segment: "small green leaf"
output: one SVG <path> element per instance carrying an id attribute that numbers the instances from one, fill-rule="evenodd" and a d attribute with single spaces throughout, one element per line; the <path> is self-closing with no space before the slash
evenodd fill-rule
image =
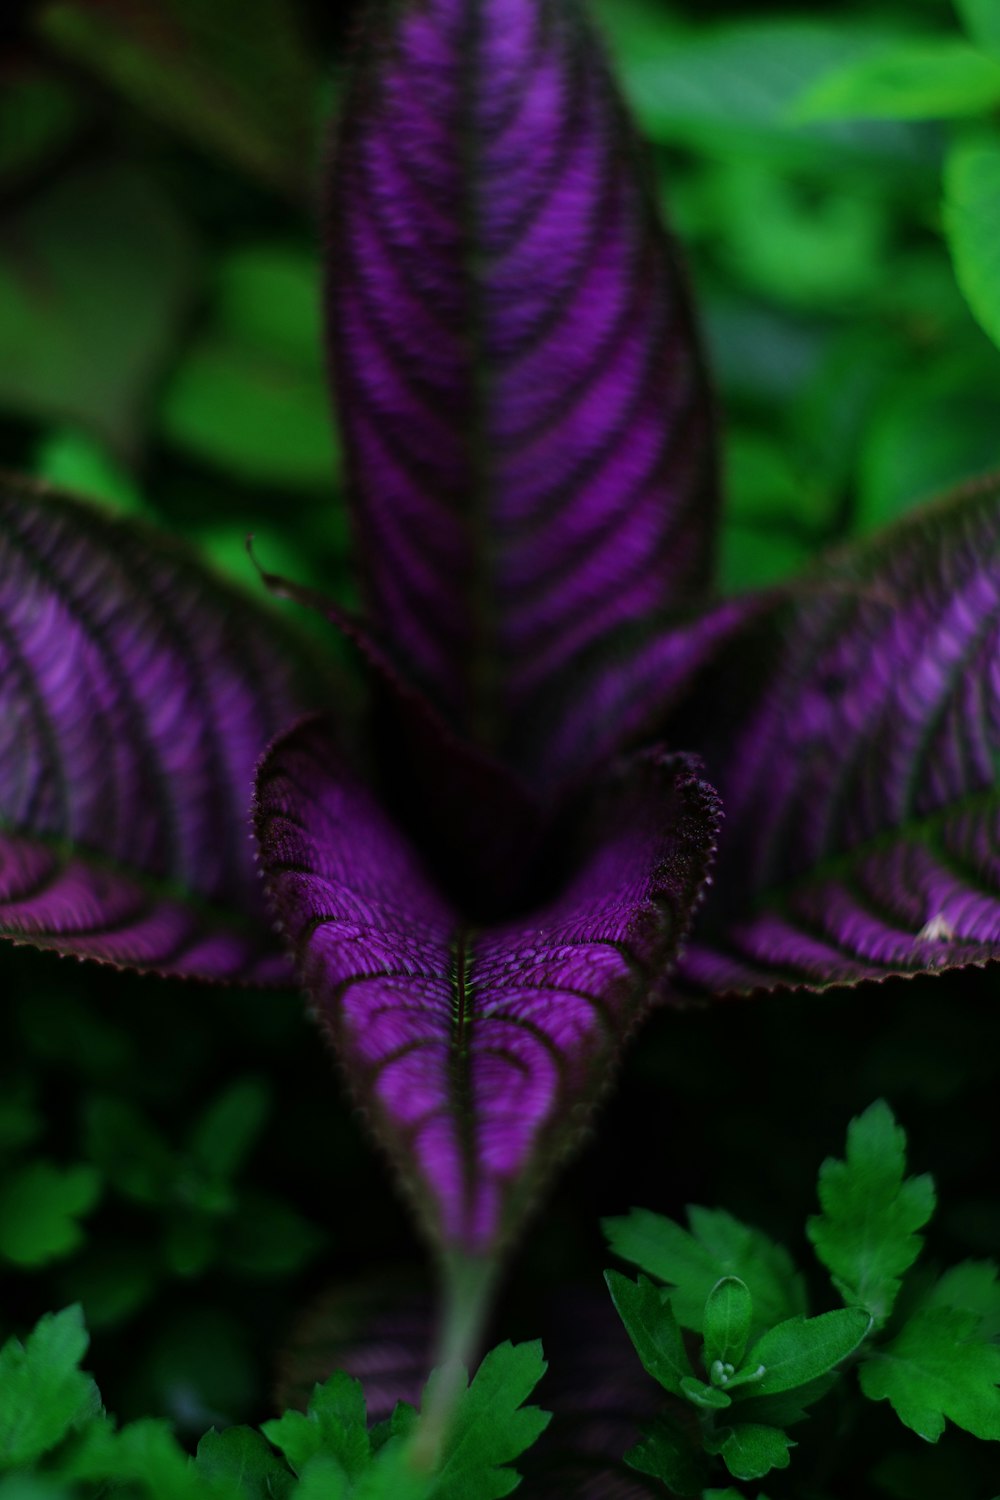
<path id="1" fill-rule="evenodd" d="M 714 1442 L 710 1450 L 719 1453 L 733 1478 L 744 1480 L 751 1480 L 763 1477 L 774 1469 L 788 1468 L 790 1461 L 790 1450 L 795 1444 L 785 1433 L 775 1428 L 758 1424 L 740 1423 L 727 1430 L 717 1446 Z"/>
<path id="2" fill-rule="evenodd" d="M 235 1500 L 284 1500 L 291 1490 L 294 1481 L 289 1471 L 280 1461 L 262 1436 L 249 1427 L 235 1426 L 220 1432 L 214 1429 L 205 1434 L 198 1444 L 194 1467 L 211 1483 L 216 1484 Z"/>
<path id="3" fill-rule="evenodd" d="M 700 1495 L 707 1476 L 708 1466 L 705 1455 L 693 1440 L 692 1435 L 668 1414 L 662 1414 L 646 1430 L 642 1440 L 625 1454 L 625 1462 L 633 1469 L 661 1480 L 675 1496 L 696 1497 Z"/>
<path id="4" fill-rule="evenodd" d="M 506 1467 L 536 1441 L 549 1422 L 551 1414 L 523 1404 L 547 1369 L 539 1340 L 515 1345 L 507 1342 L 492 1350 L 482 1362 L 467 1390 L 459 1397 L 444 1442 L 433 1488 L 434 1500 L 465 1500 L 472 1494 L 479 1500 L 498 1500 L 518 1485 L 520 1476 Z"/>
<path id="5" fill-rule="evenodd" d="M 833 1368 L 857 1348 L 871 1327 L 870 1315 L 862 1308 L 848 1308 L 829 1312 L 808 1319 L 799 1317 L 779 1324 L 763 1336 L 749 1351 L 745 1363 L 747 1370 L 763 1367 L 765 1373 L 753 1387 L 754 1396 L 773 1395 L 807 1385 Z"/>
<path id="6" fill-rule="evenodd" d="M 707 1369 L 717 1361 L 724 1365 L 738 1366 L 741 1362 L 748 1343 L 752 1318 L 752 1298 L 746 1283 L 737 1277 L 726 1277 L 719 1280 L 713 1288 L 706 1302 L 704 1317 L 704 1361 Z"/>
<path id="7" fill-rule="evenodd" d="M 983 1341 L 1000 1338 L 1000 1285 L 996 1263 L 990 1261 L 970 1261 L 959 1264 L 945 1272 L 922 1300 L 921 1306 L 943 1307 L 972 1312 L 980 1318 L 978 1334 Z"/>
<path id="8" fill-rule="evenodd" d="M 724 1391 L 702 1381 L 693 1376 L 686 1376 L 680 1381 L 682 1395 L 693 1404 L 708 1410 L 722 1410 L 731 1406 L 731 1398 Z"/>
<path id="9" fill-rule="evenodd" d="M 195 1463 L 180 1446 L 167 1422 L 156 1419 L 141 1419 L 117 1431 L 113 1419 L 102 1417 L 88 1425 L 69 1454 L 63 1457 L 61 1467 L 66 1476 L 103 1487 L 110 1482 L 113 1487 L 139 1485 L 143 1494 L 155 1496 L 157 1500 L 207 1500 L 205 1479 L 198 1474 Z"/>
<path id="10" fill-rule="evenodd" d="M 944 1430 L 946 1418 L 980 1438 L 1000 1441 L 1000 1347 L 983 1339 L 979 1331 L 980 1319 L 975 1312 L 932 1306 L 919 1309 L 889 1343 L 873 1351 L 860 1370 L 860 1383 L 865 1395 L 872 1400 L 888 1399 L 902 1422 L 926 1440 L 936 1442 Z"/>
<path id="11" fill-rule="evenodd" d="M 736 1276 L 753 1288 L 753 1329 L 759 1332 L 777 1322 L 806 1311 L 804 1285 L 786 1250 L 759 1230 L 743 1224 L 724 1211 L 692 1207 L 688 1211 L 691 1232 L 663 1216 L 635 1208 L 625 1217 L 604 1219 L 603 1227 L 614 1252 L 659 1280 L 673 1284 L 671 1303 L 679 1325 L 702 1333 L 705 1305 L 711 1290 L 721 1277 Z"/>
<path id="12" fill-rule="evenodd" d="M 20 208 L 7 214 L 0 256 L 0 407 L 35 418 L 77 422 L 117 451 L 129 451 L 144 424 L 144 405 L 154 383 L 160 378 L 189 296 L 193 267 L 192 245 L 170 202 L 157 191 L 149 174 L 127 166 L 100 165 L 60 174 L 44 192 L 33 194 Z"/>
<path id="13" fill-rule="evenodd" d="M 28 1464 L 56 1446 L 73 1427 L 95 1414 L 101 1402 L 93 1380 L 77 1368 L 89 1344 L 80 1307 L 74 1306 L 42 1317 L 24 1343 L 10 1338 L 0 1349 L 0 1466 L 15 1467 Z"/>
<path id="14" fill-rule="evenodd" d="M 904 1179 L 906 1138 L 885 1101 L 877 1101 L 848 1127 L 846 1162 L 827 1158 L 819 1172 L 819 1196 L 823 1214 L 809 1219 L 806 1230 L 820 1260 L 832 1273 L 835 1286 L 846 1303 L 866 1307 L 878 1323 L 889 1315 L 899 1289 L 901 1276 L 919 1255 L 923 1239 L 916 1233 L 929 1219 L 936 1203 L 933 1182 L 928 1176 Z"/>
<path id="15" fill-rule="evenodd" d="M 645 1369 L 668 1392 L 681 1396 L 683 1379 L 693 1375 L 670 1299 L 643 1275 L 635 1283 L 612 1269 L 604 1274 L 614 1304 Z"/>
<path id="16" fill-rule="evenodd" d="M 809 1407 L 826 1395 L 835 1383 L 837 1376 L 833 1373 L 827 1373 L 803 1385 L 783 1393 L 759 1397 L 752 1391 L 740 1390 L 739 1415 L 746 1421 L 785 1429 L 809 1416 Z"/>
<path id="17" fill-rule="evenodd" d="M 906 42 L 836 70 L 810 87 L 795 105 L 794 118 L 804 121 L 851 118 L 908 120 L 974 116 L 1000 102 L 1000 65 L 963 39 L 946 35 Z"/>
<path id="18" fill-rule="evenodd" d="M 92 1209 L 100 1195 L 101 1183 L 99 1175 L 92 1167 L 82 1165 L 63 1168 L 47 1161 L 34 1161 L 12 1172 L 0 1189 L 0 1255 L 17 1265 L 28 1266 L 41 1265 L 69 1254 L 83 1242 L 84 1235 L 77 1220 Z"/>
<path id="19" fill-rule="evenodd" d="M 200 1166 L 223 1179 L 230 1179 L 238 1173 L 264 1127 L 270 1107 L 270 1091 L 262 1079 L 246 1078 L 235 1082 L 211 1103 L 195 1126 L 190 1139 L 190 1152 Z"/>
<path id="20" fill-rule="evenodd" d="M 986 51 L 1000 59 L 1000 9 L 995 0 L 955 0 L 956 9 L 971 39 Z"/>
<path id="21" fill-rule="evenodd" d="M 944 178 L 944 223 L 958 283 L 974 315 L 994 343 L 1000 345 L 1000 140 L 993 136 L 957 141 L 946 159 Z"/>
<path id="22" fill-rule="evenodd" d="M 103 443 L 84 431 L 69 427 L 60 427 L 48 434 L 36 453 L 34 470 L 38 477 L 54 486 L 93 498 L 122 514 L 148 516 L 149 510 L 130 475 Z"/>
<path id="23" fill-rule="evenodd" d="M 355 1478 L 363 1472 L 371 1458 L 364 1394 L 360 1382 L 337 1370 L 324 1383 L 316 1386 L 306 1414 L 288 1410 L 282 1417 L 264 1423 L 261 1429 L 267 1439 L 283 1453 L 290 1465 L 299 1475 L 316 1455 L 322 1453 L 335 1460 L 348 1478 Z"/>

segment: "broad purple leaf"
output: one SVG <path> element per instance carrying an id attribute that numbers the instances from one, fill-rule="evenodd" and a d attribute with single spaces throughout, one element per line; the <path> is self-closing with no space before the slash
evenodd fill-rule
<path id="1" fill-rule="evenodd" d="M 815 988 L 987 962 L 1000 953 L 1000 480 L 976 483 L 860 550 L 844 552 L 802 588 L 784 620 L 784 643 L 757 709 L 712 772 L 719 779 L 728 815 L 716 899 L 683 967 L 682 984 L 717 992 L 801 986 Z"/>
<path id="2" fill-rule="evenodd" d="M 369 601 L 376 625 L 395 642 L 409 669 L 460 730 L 503 755 L 515 744 L 529 768 L 549 685 L 613 631 L 642 624 L 698 594 L 708 579 L 716 493 L 711 419 L 683 281 L 657 219 L 640 158 L 597 44 L 574 0 L 403 0 L 374 8 L 337 146 L 329 206 L 328 325 Z"/>
<path id="3" fill-rule="evenodd" d="M 303 660 L 276 622 L 208 577 L 183 551 L 22 480 L 0 479 L 0 934 L 36 946 L 125 966 L 209 979 L 288 983 L 292 974 L 268 932 L 248 824 L 254 765 L 273 735 L 298 717 L 309 702 L 299 686 Z"/>
<path id="4" fill-rule="evenodd" d="M 419 856 L 337 752 L 323 724 L 314 720 L 278 742 L 260 769 L 256 825 L 270 894 L 298 961 L 300 976 L 340 1054 L 351 1085 L 412 1186 L 426 1223 L 439 1242 L 474 1255 L 489 1253 L 519 1220 L 540 1174 L 579 1131 L 587 1107 L 604 1087 L 623 1040 L 661 990 L 701 891 L 715 844 L 717 799 L 687 760 L 650 753 L 620 773 L 606 790 L 574 872 L 542 910 L 477 931 L 432 883 Z"/>

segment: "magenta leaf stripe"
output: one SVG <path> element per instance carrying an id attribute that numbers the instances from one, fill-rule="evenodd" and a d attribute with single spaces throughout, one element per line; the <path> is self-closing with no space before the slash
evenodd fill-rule
<path id="1" fill-rule="evenodd" d="M 981 482 L 896 529 L 883 540 L 836 558 L 787 611 L 783 644 L 759 706 L 732 748 L 722 786 L 728 813 L 721 872 L 728 899 L 715 901 L 705 928 L 687 956 L 683 979 L 695 988 L 721 991 L 805 985 L 812 988 L 987 962 L 1000 952 L 1000 481 Z"/>
<path id="2" fill-rule="evenodd" d="M 418 855 L 343 761 L 323 724 L 313 721 L 278 742 L 261 768 L 256 826 L 270 895 L 321 1023 L 335 1041 L 347 1079 L 416 1193 L 426 1226 L 444 1246 L 483 1255 L 515 1228 L 543 1172 L 580 1129 L 584 1111 L 603 1090 L 625 1037 L 659 994 L 697 902 L 715 845 L 718 802 L 689 760 L 652 752 L 631 763 L 606 787 L 574 875 L 531 917 L 473 928 L 431 882 Z"/>
<path id="3" fill-rule="evenodd" d="M 211 979 L 288 983 L 290 973 L 268 932 L 250 843 L 248 818 L 254 765 L 270 739 L 317 699 L 299 687 L 305 665 L 301 652 L 269 616 L 211 580 L 182 550 L 160 540 L 153 546 L 141 532 L 25 481 L 0 480 L 0 868 L 0 935 L 104 962 Z"/>
<path id="4" fill-rule="evenodd" d="M 648 200 L 635 146 L 597 44 L 575 8 L 550 0 L 402 0 L 366 39 L 338 144 L 329 206 L 328 323 L 370 606 L 376 627 L 407 651 L 407 666 L 457 727 L 533 774 L 545 748 L 535 743 L 551 683 L 611 632 L 653 620 L 668 600 L 678 608 L 707 582 L 715 502 L 710 413 L 683 287 Z"/>

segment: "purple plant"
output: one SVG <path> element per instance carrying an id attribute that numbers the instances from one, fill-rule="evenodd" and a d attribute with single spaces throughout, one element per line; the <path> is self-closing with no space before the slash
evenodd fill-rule
<path id="1" fill-rule="evenodd" d="M 785 595 L 711 602 L 716 503 L 714 423 L 682 276 L 656 219 L 641 157 L 598 48 L 574 0 L 388 0 L 373 7 L 337 143 L 328 202 L 327 322 L 368 611 L 363 622 L 327 611 L 358 647 L 369 691 L 360 715 L 270 614 L 227 593 L 178 549 L 21 480 L 5 480 L 0 501 L 0 929 L 16 941 L 152 972 L 237 983 L 293 982 L 284 949 L 338 1053 L 350 1088 L 403 1175 L 445 1266 L 451 1304 L 450 1348 L 468 1341 L 494 1266 L 547 1174 L 578 1138 L 628 1036 L 651 1007 L 679 994 L 811 989 L 988 961 L 1000 940 L 997 770 L 1000 759 L 1000 485 L 983 481 L 866 547 L 838 555 Z M 721 805 L 688 748 L 700 751 L 728 816 L 714 892 L 681 957 L 714 858 Z M 256 765 L 256 843 L 278 937 L 272 934 L 245 829 Z M 273 578 L 276 590 L 324 605 Z"/>

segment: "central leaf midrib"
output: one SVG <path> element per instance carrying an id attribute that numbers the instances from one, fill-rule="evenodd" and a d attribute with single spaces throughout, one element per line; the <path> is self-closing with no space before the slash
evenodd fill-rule
<path id="1" fill-rule="evenodd" d="M 476 1146 L 471 1071 L 471 1045 L 474 1016 L 473 988 L 470 981 L 472 930 L 464 926 L 456 929 L 452 942 L 451 987 L 452 991 L 449 1076 L 450 1102 L 463 1163 L 464 1206 L 467 1213 L 471 1209 L 476 1175 Z"/>

